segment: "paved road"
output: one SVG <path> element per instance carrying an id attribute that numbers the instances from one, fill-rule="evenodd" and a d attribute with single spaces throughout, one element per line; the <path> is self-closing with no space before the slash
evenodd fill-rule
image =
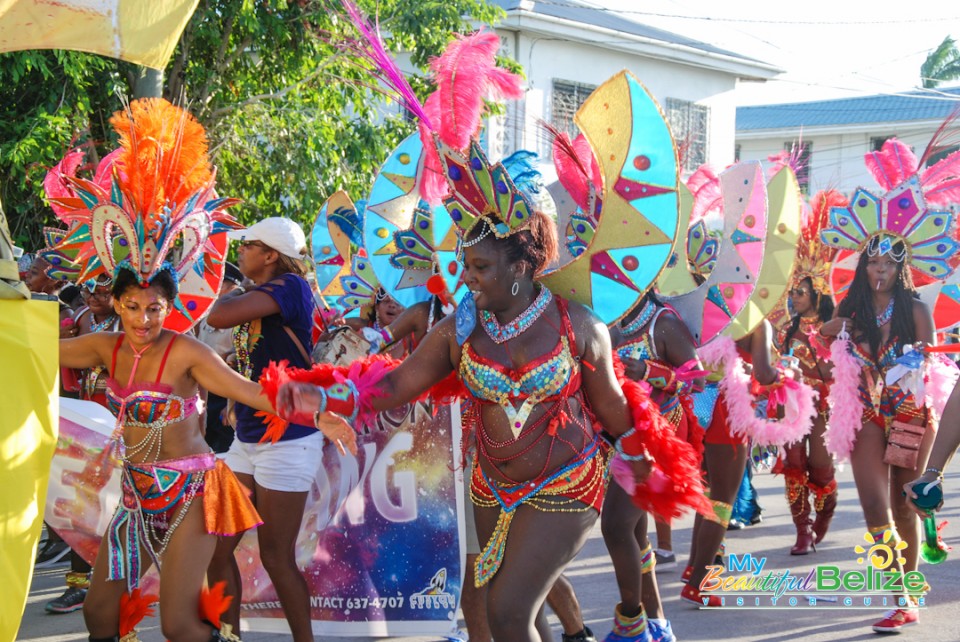
<path id="1" fill-rule="evenodd" d="M 882 610 L 867 611 L 840 607 L 833 610 L 800 606 L 779 610 L 749 610 L 738 608 L 700 611 L 679 602 L 679 570 L 660 573 L 658 577 L 668 615 L 680 640 L 739 640 L 748 642 L 862 640 L 878 639 L 868 626 L 882 615 Z M 805 557 L 791 557 L 788 553 L 794 531 L 783 495 L 782 478 L 760 473 L 754 478 L 764 509 L 764 523 L 728 535 L 727 553 L 767 557 L 766 570 L 807 574 L 815 565 L 836 564 L 843 570 L 857 570 L 855 546 L 862 543 L 864 527 L 849 468 L 840 474 L 840 502 L 832 531 L 816 553 Z M 946 531 L 946 541 L 958 547 L 946 562 L 938 566 L 921 565 L 921 570 L 934 588 L 919 625 L 907 630 L 904 636 L 928 642 L 960 642 L 960 499 L 955 499 L 960 488 L 960 471 L 947 475 L 948 502 L 953 497 L 952 505 L 940 514 L 951 522 Z M 598 635 L 605 635 L 610 629 L 613 607 L 617 600 L 613 571 L 604 547 L 598 526 L 568 572 L 582 603 L 585 619 Z M 87 640 L 80 613 L 54 616 L 43 613 L 43 603 L 61 593 L 63 569 L 37 571 L 17 640 L 39 642 L 81 642 Z M 678 551 L 686 551 L 689 544 L 692 520 L 688 518 L 678 523 L 674 537 Z M 143 642 L 163 641 L 156 618 L 150 618 L 140 628 Z M 243 634 L 246 642 L 272 642 L 289 639 L 288 635 L 249 633 Z M 403 638 L 409 642 L 427 642 L 436 638 Z M 557 641 L 561 636 L 554 620 Z"/>

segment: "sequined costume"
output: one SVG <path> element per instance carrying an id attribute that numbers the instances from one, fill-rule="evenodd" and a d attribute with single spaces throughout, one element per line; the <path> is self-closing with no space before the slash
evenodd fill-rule
<path id="1" fill-rule="evenodd" d="M 791 335 L 788 344 L 789 325 L 778 332 L 777 344 L 782 355 L 790 355 L 798 359 L 803 381 L 819 392 L 818 410 L 822 416 L 826 416 L 829 409 L 827 402 L 827 397 L 829 389 L 829 380 L 825 380 L 818 366 L 818 353 L 827 349 L 819 340 L 819 330 L 823 323 L 818 317 L 802 317 L 796 331 Z"/>
<path id="2" fill-rule="evenodd" d="M 604 493 L 605 445 L 593 431 L 595 420 L 588 408 L 581 388 L 580 365 L 573 352 L 576 345 L 565 299 L 555 298 L 562 325 L 558 342 L 552 351 L 521 368 L 512 370 L 478 355 L 467 340 L 462 347 L 459 375 L 474 401 L 464 414 L 464 426 L 477 432 L 478 458 L 471 479 L 471 498 L 478 507 L 500 507 L 500 515 L 493 533 L 477 561 L 476 582 L 479 587 L 485 584 L 496 574 L 502 561 L 511 522 L 517 508 L 525 504 L 542 511 L 570 511 L 601 510 Z M 542 470 L 534 479 L 514 480 L 500 471 L 498 465 L 519 457 L 533 448 L 543 439 L 552 439 L 551 447 L 562 444 L 571 449 L 573 457 L 557 470 Z M 482 418 L 482 407 L 493 403 L 502 408 L 510 421 L 513 439 L 506 442 L 495 441 L 488 433 Z M 574 446 L 567 428 L 572 425 L 580 426 L 584 446 Z M 510 457 L 498 457 L 496 451 L 508 445 L 523 445 L 521 452 Z M 539 404 L 546 406 L 545 412 L 528 426 L 527 421 L 532 409 Z M 577 398 L 579 408 L 571 407 L 571 398 Z M 521 403 L 518 411 L 514 403 Z"/>
<path id="3" fill-rule="evenodd" d="M 171 387 L 160 382 L 172 346 L 177 338 L 176 334 L 170 341 L 163 355 L 156 379 L 152 382 L 135 381 L 136 361 L 126 386 L 122 386 L 110 376 L 106 381 L 107 407 L 118 417 L 114 437 L 116 452 L 122 457 L 122 499 L 107 528 L 109 580 L 127 579 L 128 591 L 137 588 L 142 570 L 141 549 L 145 550 L 159 569 L 160 558 L 192 503 L 198 497 L 202 497 L 206 531 L 211 534 L 234 535 L 263 523 L 235 475 L 211 451 L 167 460 L 157 460 L 161 452 L 164 432 L 198 412 L 199 394 L 186 399 L 173 393 Z M 126 444 L 122 430 L 127 427 L 146 429 L 146 434 L 137 444 Z M 119 334 L 113 353 L 109 372 L 115 372 L 117 355 L 125 337 Z"/>
<path id="4" fill-rule="evenodd" d="M 889 433 L 894 421 L 908 423 L 919 418 L 926 424 L 928 417 L 927 409 L 923 406 L 917 407 L 915 397 L 897 384 L 886 385 L 884 381 L 887 371 L 894 366 L 901 347 L 897 337 L 890 337 L 887 342 L 881 345 L 876 360 L 860 343 L 852 342 L 852 354 L 861 365 L 861 381 L 858 389 L 860 400 L 864 407 L 863 422 L 871 421 Z"/>
<path id="5" fill-rule="evenodd" d="M 645 376 L 644 380 L 651 385 L 651 398 L 658 403 L 661 413 L 676 430 L 681 439 L 688 439 L 688 427 L 691 419 L 688 415 L 687 408 L 692 411 L 692 404 L 683 404 L 684 397 L 689 398 L 689 390 L 686 384 L 681 381 L 672 383 L 655 376 Z M 656 323 L 663 313 L 676 314 L 672 309 L 659 306 L 647 325 L 646 331 L 633 335 L 624 335 L 624 341 L 615 350 L 621 359 L 649 360 L 667 369 L 676 370 L 673 366 L 660 358 L 657 352 L 655 338 Z"/>

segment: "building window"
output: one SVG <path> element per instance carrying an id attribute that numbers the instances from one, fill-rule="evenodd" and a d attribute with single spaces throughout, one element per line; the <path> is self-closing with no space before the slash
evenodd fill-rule
<path id="1" fill-rule="evenodd" d="M 741 159 L 741 144 L 737 143 L 736 145 L 735 143 L 735 153 L 734 162 L 739 162 Z"/>
<path id="2" fill-rule="evenodd" d="M 809 194 L 810 174 L 810 165 L 812 154 L 812 141 L 788 141 L 784 143 L 784 149 L 789 152 L 793 160 L 791 164 L 795 169 L 799 186 L 803 194 Z"/>
<path id="3" fill-rule="evenodd" d="M 944 159 L 949 155 L 959 150 L 960 150 L 960 146 L 954 145 L 949 146 L 939 146 L 932 149 L 930 155 L 926 161 L 925 166 L 929 167 Z"/>
<path id="4" fill-rule="evenodd" d="M 874 152 L 881 151 L 883 144 L 893 136 L 882 136 L 880 137 L 870 137 L 870 150 Z"/>
<path id="5" fill-rule="evenodd" d="M 682 162 L 682 169 L 687 172 L 692 172 L 707 161 L 709 133 L 709 108 L 692 102 L 667 97 L 666 102 L 667 118 L 675 139 Z"/>
<path id="6" fill-rule="evenodd" d="M 596 89 L 596 85 L 590 85 L 568 81 L 554 80 L 553 85 L 551 104 L 551 124 L 562 132 L 566 132 L 572 140 L 581 132 L 574 122 L 574 117 L 588 96 Z"/>

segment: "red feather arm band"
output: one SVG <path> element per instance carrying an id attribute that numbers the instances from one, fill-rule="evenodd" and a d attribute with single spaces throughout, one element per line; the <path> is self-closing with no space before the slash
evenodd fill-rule
<path id="1" fill-rule="evenodd" d="M 378 387 L 382 379 L 402 362 L 385 355 L 373 355 L 356 361 L 347 366 L 337 366 L 330 364 L 316 364 L 309 370 L 288 367 L 287 361 L 271 362 L 263 371 L 259 381 L 266 396 L 275 407 L 278 391 L 282 385 L 289 382 L 301 382 L 315 385 L 321 395 L 321 406 L 317 412 L 330 412 L 341 416 L 358 432 L 372 423 L 376 413 L 372 405 L 374 399 L 381 394 Z M 448 377 L 426 391 L 418 400 L 429 400 L 435 403 L 450 403 L 455 399 L 464 397 L 468 393 L 454 372 Z M 289 422 L 273 415 L 267 415 L 267 429 L 261 441 L 278 441 L 285 431 Z M 314 424 L 314 417 L 289 417 L 297 423 Z"/>
<path id="2" fill-rule="evenodd" d="M 660 414 L 658 405 L 652 401 L 642 385 L 623 376 L 623 368 L 618 357 L 614 354 L 614 367 L 631 412 L 633 427 L 618 438 L 615 446 L 617 453 L 610 469 L 615 473 L 614 466 L 623 469 L 622 461 L 646 459 L 653 463 L 653 471 L 643 484 L 635 484 L 633 489 L 624 486 L 637 506 L 665 520 L 669 520 L 681 516 L 688 507 L 707 515 L 713 509 L 704 494 L 700 464 L 700 456 L 692 445 L 678 436 L 672 426 Z M 621 459 L 621 466 L 616 464 L 617 459 Z"/>

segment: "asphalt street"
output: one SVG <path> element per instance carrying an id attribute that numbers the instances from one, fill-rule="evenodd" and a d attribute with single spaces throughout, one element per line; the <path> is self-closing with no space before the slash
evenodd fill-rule
<path id="1" fill-rule="evenodd" d="M 847 607 L 842 602 L 822 602 L 816 608 L 809 606 L 810 592 L 797 593 L 797 606 L 791 606 L 786 598 L 779 601 L 777 609 L 770 608 L 770 597 L 761 598 L 762 608 L 756 608 L 754 595 L 743 599 L 746 606 L 704 610 L 679 602 L 681 568 L 657 573 L 665 608 L 679 640 L 736 640 L 754 642 L 795 641 L 876 640 L 869 624 L 883 616 L 884 608 L 874 601 L 870 610 L 863 609 L 863 596 L 858 594 Z M 863 570 L 854 547 L 865 544 L 863 537 L 865 529 L 849 467 L 839 473 L 840 501 L 832 530 L 815 553 L 800 558 L 788 555 L 795 533 L 783 495 L 783 479 L 764 473 L 754 476 L 763 509 L 763 523 L 729 533 L 726 543 L 728 555 L 752 555 L 754 560 L 767 559 L 762 573 L 790 571 L 793 576 L 807 576 L 815 567 L 838 566 L 841 572 Z M 566 571 L 578 593 L 586 622 L 601 638 L 610 631 L 614 605 L 618 600 L 612 565 L 606 553 L 598 523 L 582 552 Z M 932 587 L 918 625 L 904 630 L 905 639 L 913 638 L 927 642 L 955 642 L 960 640 L 960 548 L 945 563 L 935 566 L 922 564 L 920 570 Z M 44 603 L 62 592 L 65 567 L 37 570 L 17 640 L 37 642 L 78 642 L 87 640 L 80 612 L 63 615 L 48 615 L 43 610 Z M 960 471 L 946 475 L 947 506 L 939 515 L 950 522 L 944 532 L 945 542 L 960 547 L 960 502 L 956 497 L 960 484 Z M 674 541 L 682 567 L 690 541 L 692 517 L 675 524 Z M 148 618 L 139 627 L 142 642 L 163 641 L 157 618 Z M 248 642 L 271 642 L 289 639 L 289 635 L 243 632 L 243 639 Z M 552 617 L 556 640 L 560 639 L 559 623 Z M 438 638 L 416 637 L 402 640 L 424 642 Z M 367 638 L 339 638 L 343 640 L 358 640 Z"/>

